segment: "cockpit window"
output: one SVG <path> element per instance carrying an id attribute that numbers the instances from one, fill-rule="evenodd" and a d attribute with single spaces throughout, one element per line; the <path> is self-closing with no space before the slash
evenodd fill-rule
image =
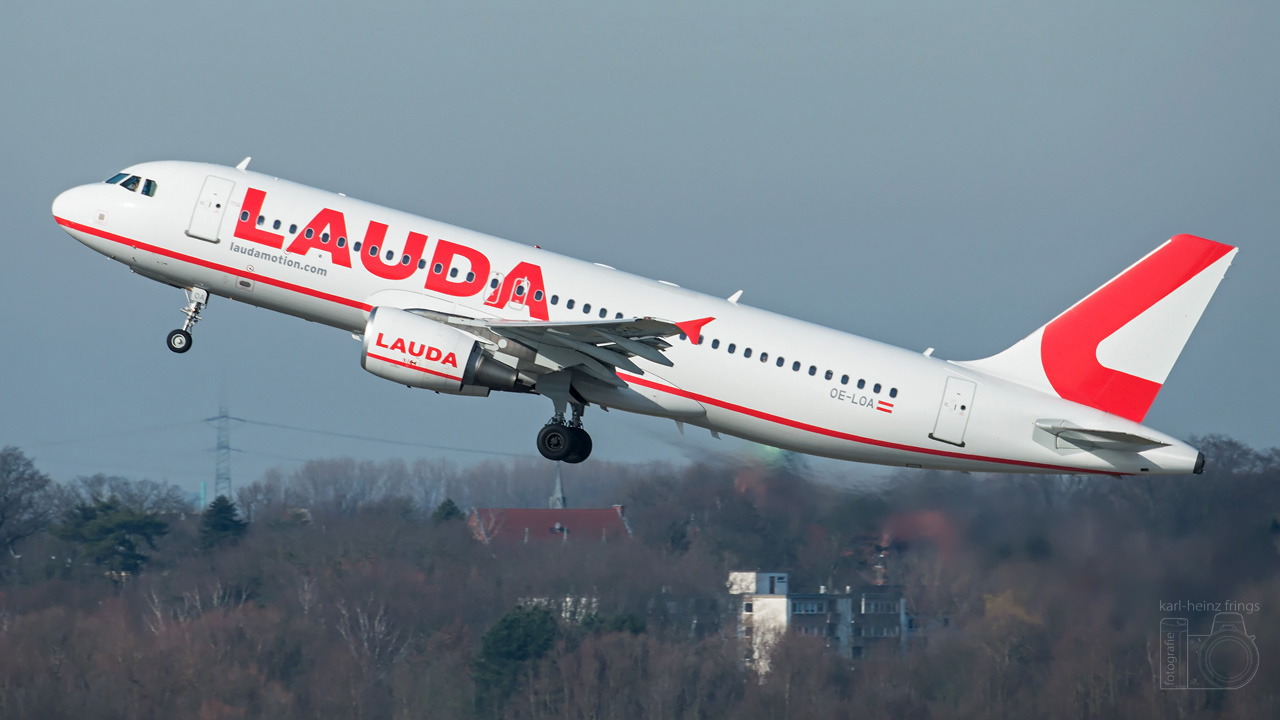
<path id="1" fill-rule="evenodd" d="M 157 188 L 157 184 L 154 180 L 146 179 L 143 184 L 142 191 L 142 195 L 153 197 Z"/>
<path id="2" fill-rule="evenodd" d="M 122 187 L 128 190 L 136 192 L 141 182 L 141 177 L 132 174 L 128 179 L 121 183 L 121 187 Z"/>
<path id="3" fill-rule="evenodd" d="M 108 184 L 116 184 L 125 178 L 129 177 L 129 174 L 122 172 L 123 173 L 118 173 L 109 179 L 105 181 Z"/>

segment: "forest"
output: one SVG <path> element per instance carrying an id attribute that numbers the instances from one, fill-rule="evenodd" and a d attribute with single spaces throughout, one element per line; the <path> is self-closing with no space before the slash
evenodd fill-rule
<path id="1" fill-rule="evenodd" d="M 1209 456 L 1205 475 L 1171 477 L 987 475 L 904 470 L 887 479 L 851 463 L 839 478 L 813 471 L 796 455 L 768 463 L 728 457 L 629 466 L 593 460 L 566 474 L 571 507 L 625 506 L 631 541 L 485 545 L 470 535 L 465 514 L 475 507 L 546 507 L 554 465 L 520 460 L 459 467 L 441 460 L 370 462 L 326 458 L 265 475 L 200 509 L 178 487 L 151 480 L 101 475 L 53 480 L 19 447 L 0 450 L 0 718 L 226 718 L 1254 718 L 1280 715 L 1280 449 L 1257 450 L 1220 435 L 1192 439 Z M 746 662 L 726 575 L 739 569 L 788 572 L 793 592 L 867 584 L 881 555 L 888 584 L 900 588 L 912 613 L 949 621 L 906 649 L 894 644 L 852 660 L 832 652 L 822 637 L 785 636 L 774 647 L 767 673 Z M 1257 674 L 1239 689 L 1161 690 L 1161 621 L 1185 616 L 1192 636 L 1207 636 L 1220 610 L 1238 611 L 1256 648 Z M 593 613 L 572 621 L 529 598 L 591 597 Z"/>

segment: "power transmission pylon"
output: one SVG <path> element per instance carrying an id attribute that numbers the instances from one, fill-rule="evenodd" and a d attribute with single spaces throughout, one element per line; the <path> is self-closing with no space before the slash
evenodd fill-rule
<path id="1" fill-rule="evenodd" d="M 220 402 L 219 414 L 212 419 L 215 423 L 217 438 L 215 475 L 215 488 L 214 497 L 224 496 L 232 500 L 231 465 L 231 449 L 229 435 L 229 415 L 225 399 Z"/>

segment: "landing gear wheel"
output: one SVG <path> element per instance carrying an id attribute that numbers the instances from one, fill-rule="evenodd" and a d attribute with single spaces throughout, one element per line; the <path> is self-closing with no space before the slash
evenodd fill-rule
<path id="1" fill-rule="evenodd" d="M 167 345 L 170 350 L 175 353 L 185 353 L 191 348 L 192 342 L 192 337 L 190 333 L 185 330 L 179 329 L 170 332 L 167 338 Z"/>
<path id="2" fill-rule="evenodd" d="M 569 428 L 572 450 L 564 460 L 567 463 L 579 463 L 588 458 L 592 450 L 593 444 L 589 434 L 581 428 Z"/>
<path id="3" fill-rule="evenodd" d="M 571 429 L 566 426 L 557 424 L 548 424 L 542 428 L 537 437 L 537 446 L 540 453 L 549 460 L 558 461 L 564 460 L 570 455 L 574 448 Z"/>

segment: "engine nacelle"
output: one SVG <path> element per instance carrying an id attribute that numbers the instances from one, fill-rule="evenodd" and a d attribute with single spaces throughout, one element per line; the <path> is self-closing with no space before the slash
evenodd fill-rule
<path id="1" fill-rule="evenodd" d="M 363 340 L 362 367 L 373 374 L 400 384 L 452 394 L 485 395 L 490 389 L 509 390 L 514 388 L 518 376 L 516 371 L 487 355 L 474 337 L 447 325 L 400 309 L 385 306 L 373 308 L 366 326 Z"/>

